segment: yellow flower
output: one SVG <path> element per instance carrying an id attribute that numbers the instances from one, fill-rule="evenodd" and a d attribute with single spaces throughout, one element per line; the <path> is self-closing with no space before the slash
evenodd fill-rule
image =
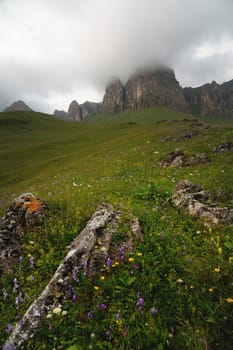
<path id="1" fill-rule="evenodd" d="M 220 267 L 216 268 L 213 270 L 218 273 L 220 272 Z"/>
<path id="2" fill-rule="evenodd" d="M 218 254 L 221 255 L 222 253 L 222 248 L 220 246 L 218 249 Z"/>
<path id="3" fill-rule="evenodd" d="M 137 255 L 139 257 L 143 255 L 141 252 L 138 252 Z"/>
<path id="4" fill-rule="evenodd" d="M 194 289 L 194 286 L 192 285 L 190 285 L 190 289 Z"/>
<path id="5" fill-rule="evenodd" d="M 94 286 L 94 288 L 97 292 L 99 289 L 99 287 L 98 286 Z"/>
<path id="6" fill-rule="evenodd" d="M 105 280 L 105 276 L 101 276 L 100 279 L 100 280 L 104 281 L 102 280 Z"/>
<path id="7" fill-rule="evenodd" d="M 60 314 L 62 310 L 61 309 L 60 307 L 55 307 L 52 312 L 55 314 Z"/>
<path id="8" fill-rule="evenodd" d="M 133 256 L 132 258 L 131 256 L 128 260 L 129 262 L 133 262 L 134 260 Z"/>
<path id="9" fill-rule="evenodd" d="M 230 263 L 232 260 L 233 262 L 233 257 L 231 255 L 229 258 Z"/>
<path id="10" fill-rule="evenodd" d="M 230 297 L 226 299 L 225 298 L 226 302 L 231 303 L 233 303 L 233 298 L 230 298 Z"/>
<path id="11" fill-rule="evenodd" d="M 209 288 L 209 290 L 208 288 L 209 292 L 213 292 L 213 288 Z"/>

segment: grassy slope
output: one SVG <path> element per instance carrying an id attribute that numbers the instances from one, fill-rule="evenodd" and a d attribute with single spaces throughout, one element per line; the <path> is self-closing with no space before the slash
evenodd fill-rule
<path id="1" fill-rule="evenodd" d="M 78 303 L 65 302 L 69 317 L 53 319 L 44 324 L 37 338 L 32 342 L 31 349 L 42 349 L 44 340 L 47 349 L 65 349 L 76 343 L 76 348 L 86 349 L 90 346 L 95 349 L 178 349 L 182 348 L 197 349 L 230 349 L 231 342 L 229 325 L 232 320 L 231 305 L 226 302 L 232 288 L 230 270 L 231 229 L 226 227 L 209 230 L 171 207 L 169 201 L 172 190 L 179 179 L 190 179 L 202 185 L 216 196 L 216 201 L 232 206 L 232 163 L 233 159 L 232 152 L 222 155 L 213 155 L 210 150 L 222 140 L 230 140 L 233 136 L 233 130 L 230 125 L 214 126 L 204 132 L 199 138 L 178 144 L 174 142 L 165 143 L 160 141 L 164 137 L 181 135 L 190 124 L 182 119 L 192 117 L 164 108 L 154 108 L 139 112 L 128 111 L 116 116 L 99 115 L 88 122 L 78 124 L 59 121 L 45 115 L 21 112 L 0 114 L 0 203 L 2 213 L 14 196 L 26 191 L 34 192 L 49 203 L 50 213 L 46 225 L 36 232 L 24 236 L 23 269 L 1 279 L 9 295 L 5 302 L 0 296 L 0 305 L 2 314 L 0 339 L 6 338 L 5 326 L 9 323 L 14 323 L 15 317 L 23 312 L 48 281 L 64 254 L 64 250 L 100 203 L 107 201 L 116 207 L 122 203 L 126 213 L 132 212 L 139 217 L 145 236 L 144 242 L 138 242 L 137 252 L 143 252 L 142 257 L 132 254 L 139 268 L 131 275 L 132 266 L 126 259 L 114 271 L 104 270 L 105 280 L 101 282 L 97 279 L 95 283 L 101 287 L 97 293 L 86 280 L 77 286 Z M 161 169 L 158 164 L 167 153 L 178 146 L 188 153 L 207 152 L 211 158 L 211 164 L 181 169 Z M 16 275 L 26 298 L 19 309 L 15 310 L 12 280 Z M 36 266 L 33 282 L 29 279 L 28 254 L 34 255 Z M 107 311 L 96 312 L 93 319 L 87 319 L 87 312 L 94 309 L 98 303 L 107 303 Z M 146 301 L 142 314 L 135 306 L 137 299 L 136 292 L 140 292 Z M 122 225 L 122 232 L 117 233 L 115 241 L 128 230 Z M 116 313 L 121 310 L 121 322 L 116 323 Z M 159 314 L 152 316 L 149 310 L 154 306 Z M 116 294 L 115 285 L 120 289 Z M 179 278 L 185 282 L 179 283 Z"/>

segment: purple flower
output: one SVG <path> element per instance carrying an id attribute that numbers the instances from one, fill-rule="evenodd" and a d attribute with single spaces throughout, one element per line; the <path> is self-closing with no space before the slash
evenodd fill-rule
<path id="1" fill-rule="evenodd" d="M 13 330 L 13 326 L 10 324 L 8 324 L 6 330 L 8 332 L 12 332 Z"/>
<path id="2" fill-rule="evenodd" d="M 37 309 L 35 310 L 34 311 L 34 316 L 39 317 L 41 316 L 41 314 L 39 310 Z"/>
<path id="3" fill-rule="evenodd" d="M 107 260 L 107 266 L 110 267 L 112 265 L 112 261 L 110 257 L 108 257 Z"/>
<path id="4" fill-rule="evenodd" d="M 118 256 L 122 261 L 124 258 L 124 254 L 125 248 L 123 245 L 122 247 L 118 248 Z"/>
<path id="5" fill-rule="evenodd" d="M 138 265 L 137 264 L 133 264 L 133 268 L 134 270 L 138 269 Z"/>
<path id="6" fill-rule="evenodd" d="M 3 350 L 14 350 L 15 349 L 14 345 L 10 343 L 6 343 L 3 348 Z"/>
<path id="7" fill-rule="evenodd" d="M 107 305 L 102 303 L 103 304 L 99 304 L 98 307 L 102 309 L 107 309 Z"/>
<path id="8" fill-rule="evenodd" d="M 119 320 L 121 316 L 120 312 L 118 311 L 116 315 L 116 320 Z"/>
<path id="9" fill-rule="evenodd" d="M 137 306 L 139 311 L 142 311 L 142 309 L 144 305 L 144 300 L 138 291 L 137 296 L 137 301 L 136 306 Z"/>
<path id="10" fill-rule="evenodd" d="M 31 256 L 29 261 L 30 263 L 30 268 L 33 269 L 34 269 L 34 258 L 32 257 Z"/>
<path id="11" fill-rule="evenodd" d="M 87 316 L 89 319 L 93 318 L 93 312 L 91 311 L 89 311 L 87 315 Z"/>

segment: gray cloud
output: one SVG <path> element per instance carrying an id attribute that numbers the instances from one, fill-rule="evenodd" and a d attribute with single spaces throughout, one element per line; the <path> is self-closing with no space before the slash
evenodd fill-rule
<path id="1" fill-rule="evenodd" d="M 104 0 L 42 0 L 38 1 L 26 0 L 2 0 L 0 4 L 0 109 L 17 99 L 23 99 L 34 109 L 52 113 L 55 108 L 66 109 L 73 98 L 83 103 L 87 99 L 97 101 L 102 99 L 106 84 L 112 76 L 118 76 L 124 80 L 137 68 L 162 62 L 173 67 L 182 86 L 196 86 L 212 80 L 222 82 L 233 78 L 233 0 L 227 0 Z"/>

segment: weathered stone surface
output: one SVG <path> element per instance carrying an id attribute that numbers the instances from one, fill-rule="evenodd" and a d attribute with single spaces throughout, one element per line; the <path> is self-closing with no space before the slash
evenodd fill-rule
<path id="1" fill-rule="evenodd" d="M 43 220 L 46 214 L 47 208 L 47 204 L 32 194 L 30 193 L 26 193 L 15 199 L 6 212 L 0 221 L 0 268 L 1 272 L 10 270 L 12 266 L 17 260 L 21 254 L 20 237 L 23 233 L 24 229 L 40 224 Z"/>
<path id="2" fill-rule="evenodd" d="M 126 92 L 125 105 L 129 108 L 135 109 L 135 110 L 147 108 L 153 106 L 159 105 L 168 106 L 181 110 L 186 109 L 188 105 L 184 97 L 182 88 L 180 86 L 175 77 L 174 71 L 166 68 L 156 69 L 152 71 L 146 71 L 136 74 L 129 79 L 127 83 L 125 88 Z"/>
<path id="3" fill-rule="evenodd" d="M 233 80 L 222 84 L 218 84 L 214 81 L 210 84 L 206 84 L 202 86 L 195 88 L 184 88 L 184 95 L 190 107 L 196 110 L 201 116 L 222 115 L 233 115 Z"/>
<path id="4" fill-rule="evenodd" d="M 24 101 L 20 100 L 13 102 L 12 104 L 4 109 L 5 112 L 16 111 L 32 111 L 32 110 Z"/>
<path id="5" fill-rule="evenodd" d="M 70 120 L 75 121 L 81 121 L 83 119 L 82 115 L 82 111 L 81 107 L 76 100 L 74 100 L 70 103 L 68 111 L 68 116 Z"/>
<path id="6" fill-rule="evenodd" d="M 172 198 L 172 202 L 174 206 L 180 208 L 184 210 L 191 216 L 195 218 L 199 218 L 204 221 L 204 224 L 208 227 L 215 225 L 222 224 L 233 224 L 233 209 L 226 207 L 219 207 L 212 202 L 212 196 L 201 187 L 195 184 L 188 180 L 181 180 L 177 185 L 173 192 Z"/>
<path id="7" fill-rule="evenodd" d="M 186 166 L 192 166 L 200 164 L 205 164 L 209 162 L 209 159 L 207 155 L 202 153 L 189 156 L 185 155 L 185 154 L 182 150 L 178 149 L 174 150 L 176 151 L 171 151 L 164 159 L 160 164 L 161 166 L 166 167 Z"/>
<path id="8" fill-rule="evenodd" d="M 96 114 L 101 113 L 102 109 L 102 103 L 98 103 L 86 101 L 86 102 L 80 105 L 81 107 L 82 113 L 82 117 L 83 119 L 87 119 L 91 117 Z"/>
<path id="9" fill-rule="evenodd" d="M 62 110 L 57 110 L 57 108 L 54 112 L 54 116 L 59 119 L 66 120 L 70 119 L 69 118 L 68 113 Z"/>
<path id="10" fill-rule="evenodd" d="M 40 322 L 58 305 L 62 306 L 62 303 L 67 294 L 68 286 L 70 286 L 71 275 L 74 281 L 77 274 L 84 265 L 89 279 L 92 279 L 97 269 L 106 262 L 113 232 L 115 231 L 119 223 L 120 217 L 120 212 L 114 212 L 113 208 L 107 204 L 102 204 L 96 211 L 88 222 L 86 226 L 69 247 L 68 253 L 43 291 L 26 312 L 19 323 L 16 326 L 2 349 L 6 350 L 8 344 L 12 344 L 15 349 L 21 348 L 26 345 L 28 339 L 32 338 L 36 331 Z M 132 233 L 132 239 L 140 237 L 141 231 L 138 220 L 136 218 L 131 220 L 130 225 Z M 133 244 L 130 238 L 126 243 L 125 248 L 132 249 Z"/>
<path id="11" fill-rule="evenodd" d="M 197 129 L 193 129 L 186 131 L 183 135 L 179 136 L 176 140 L 176 142 L 181 142 L 194 138 L 199 137 L 197 136 L 201 135 L 201 131 Z"/>
<path id="12" fill-rule="evenodd" d="M 103 100 L 103 112 L 108 113 L 118 113 L 124 110 L 125 96 L 125 89 L 120 80 L 116 79 L 110 83 L 106 88 L 105 94 Z"/>
<path id="13" fill-rule="evenodd" d="M 213 149 L 213 153 L 223 153 L 229 151 L 233 149 L 233 142 L 228 142 L 225 141 L 221 142 L 218 146 Z"/>

